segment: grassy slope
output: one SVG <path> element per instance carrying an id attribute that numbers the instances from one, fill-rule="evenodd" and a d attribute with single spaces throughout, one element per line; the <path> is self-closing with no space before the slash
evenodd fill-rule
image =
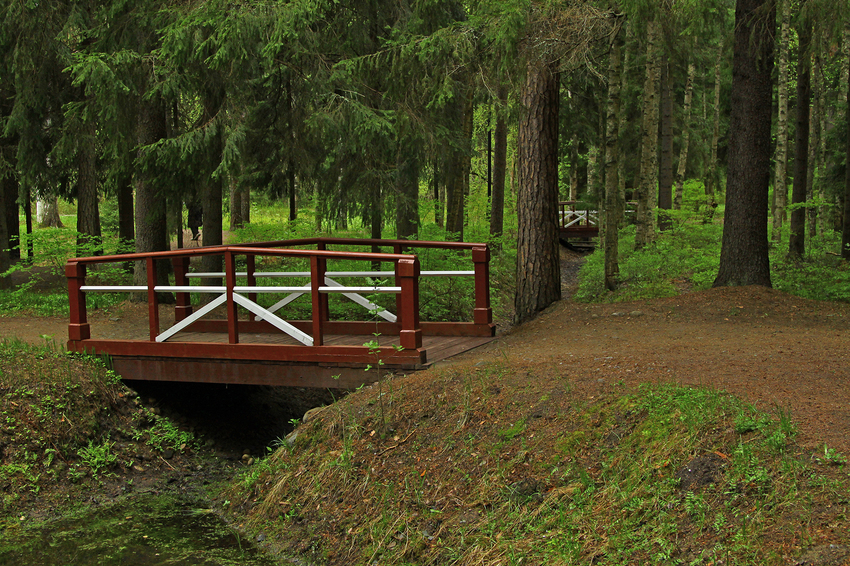
<path id="1" fill-rule="evenodd" d="M 318 564 L 720 564 L 780 564 L 803 547 L 850 543 L 846 528 L 848 477 L 838 454 L 812 461 L 795 451 L 793 427 L 786 415 L 768 416 L 721 392 L 673 387 L 647 388 L 627 396 L 617 389 L 593 401 L 571 394 L 567 376 L 528 375 L 498 362 L 429 372 L 361 390 L 327 408 L 299 428 L 292 447 L 280 449 L 238 481 L 228 495 L 237 518 L 247 514 L 252 531 L 263 533 L 284 552 Z"/>

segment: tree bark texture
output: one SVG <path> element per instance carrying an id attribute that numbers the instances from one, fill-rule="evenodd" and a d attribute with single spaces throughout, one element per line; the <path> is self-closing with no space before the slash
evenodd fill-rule
<path id="1" fill-rule="evenodd" d="M 673 201 L 673 209 L 680 210 L 682 205 L 685 177 L 687 170 L 687 162 L 689 153 L 693 89 L 696 71 L 696 67 L 693 61 L 689 61 L 688 66 L 686 83 L 683 104 L 682 146 L 680 151 L 675 180 L 675 189 Z"/>
<path id="2" fill-rule="evenodd" d="M 619 251 L 619 229 L 624 213 L 624 203 L 620 192 L 619 169 L 619 132 L 621 97 L 622 57 L 622 43 L 620 38 L 621 30 L 614 39 L 609 54 L 608 91 L 606 111 L 605 160 L 605 205 L 603 213 L 604 218 L 602 236 L 604 251 L 604 283 L 607 290 L 616 290 L 619 271 L 618 255 Z"/>
<path id="3" fill-rule="evenodd" d="M 79 140 L 77 159 L 77 252 L 78 256 L 98 255 L 102 254 L 101 239 L 101 231 L 98 201 L 98 190 L 96 142 L 94 123 L 91 123 Z"/>
<path id="4" fill-rule="evenodd" d="M 673 209 L 673 133 L 672 129 L 673 115 L 673 105 L 669 64 L 669 59 L 665 51 L 662 57 L 660 91 L 660 140 L 661 144 L 659 168 L 658 208 L 662 211 Z M 663 212 L 659 212 L 658 226 L 660 230 L 669 230 L 672 224 L 669 215 Z"/>
<path id="5" fill-rule="evenodd" d="M 771 240 L 775 243 L 780 242 L 782 226 L 785 222 L 788 190 L 787 183 L 787 162 L 788 140 L 787 118 L 788 108 L 788 91 L 789 75 L 788 70 L 790 27 L 790 13 L 788 0 L 778 0 L 777 5 L 780 21 L 780 38 L 777 57 L 778 76 L 777 93 L 778 104 L 774 177 L 774 195 L 772 217 L 772 229 Z"/>
<path id="6" fill-rule="evenodd" d="M 133 190 L 132 177 L 129 175 L 119 177 L 117 191 L 118 223 L 118 231 L 119 239 L 122 244 L 131 244 L 135 238 L 134 214 L 133 205 Z"/>
<path id="7" fill-rule="evenodd" d="M 771 0 L 737 0 L 735 26 L 728 166 L 725 216 L 719 270 L 713 286 L 763 285 L 771 287 L 768 238 L 768 203 L 771 157 L 772 74 L 774 53 L 775 7 Z"/>
<path id="8" fill-rule="evenodd" d="M 558 154 L 559 82 L 557 74 L 541 61 L 528 64 L 527 77 L 521 96 L 524 114 L 519 125 L 519 182 L 518 201 L 517 282 L 514 323 L 519 324 L 529 320 L 551 304 L 561 298 L 559 249 L 557 215 L 558 191 Z"/>
<path id="9" fill-rule="evenodd" d="M 504 227 L 504 208 L 505 184 L 507 169 L 507 125 L 504 117 L 501 113 L 497 116 L 494 136 L 493 179 L 492 184 L 490 226 L 490 237 L 497 238 L 502 235 Z M 504 101 L 506 96 L 504 89 L 500 89 L 499 94 L 500 101 Z"/>
<path id="10" fill-rule="evenodd" d="M 5 217 L 7 234 L 7 243 L 6 247 L 11 262 L 21 259 L 20 240 L 19 213 L 18 194 L 19 196 L 19 184 L 16 176 L 11 171 L 7 175 L 7 187 L 4 193 L 5 205 Z"/>
<path id="11" fill-rule="evenodd" d="M 8 223 L 6 211 L 7 202 L 6 195 L 12 188 L 15 184 L 11 171 L 9 171 L 0 178 L 0 207 L 3 207 L 0 211 L 0 289 L 8 289 L 10 285 L 10 278 L 2 275 L 11 267 L 11 260 L 9 252 L 9 240 Z"/>
<path id="12" fill-rule="evenodd" d="M 723 57 L 723 42 L 721 40 L 718 46 L 717 58 L 715 63 L 714 76 L 714 90 L 713 119 L 712 136 L 710 142 L 710 154 L 708 168 L 705 183 L 705 190 L 706 194 L 713 202 L 715 191 L 719 189 L 719 179 L 717 166 L 718 158 L 718 150 L 720 135 L 720 115 L 721 85 L 721 65 Z"/>
<path id="13" fill-rule="evenodd" d="M 396 162 L 396 223 L 397 239 L 415 238 L 419 228 L 419 162 L 416 148 L 418 144 L 415 140 L 405 135 L 401 135 L 398 140 Z"/>
<path id="14" fill-rule="evenodd" d="M 844 179 L 844 216 L 841 233 L 841 257 L 850 261 L 850 166 L 845 168 Z M 844 92 L 847 99 L 847 104 L 846 108 L 847 116 L 847 123 L 850 124 L 850 87 Z M 847 159 L 846 163 L 850 164 L 850 137 L 847 138 Z M 845 46 L 845 50 L 850 56 L 850 41 Z M 850 57 L 847 58 L 848 71 L 850 71 Z"/>
<path id="15" fill-rule="evenodd" d="M 214 130 L 208 134 L 209 145 L 206 149 L 206 160 L 200 192 L 200 199 L 203 210 L 203 222 L 202 241 L 204 247 L 221 245 L 223 241 L 223 184 L 220 177 L 214 178 L 212 174 L 221 162 L 223 144 L 221 127 L 216 117 L 224 101 L 224 93 L 222 89 L 213 87 L 205 94 L 203 102 L 203 123 Z M 219 255 L 206 255 L 201 257 L 200 266 L 201 271 L 208 272 L 223 272 L 223 257 Z M 202 285 L 220 285 L 221 278 L 202 278 Z"/>
<path id="16" fill-rule="evenodd" d="M 810 110 L 811 96 L 811 56 L 809 50 L 811 42 L 811 23 L 803 22 L 798 30 L 799 42 L 799 51 L 797 69 L 794 175 L 792 189 L 792 204 L 803 205 L 806 201 L 806 187 L 809 163 Z M 806 208 L 798 207 L 792 210 L 790 217 L 789 257 L 798 259 L 803 257 L 805 249 Z"/>
<path id="17" fill-rule="evenodd" d="M 637 207 L 635 249 L 641 249 L 654 240 L 655 232 L 655 210 L 657 203 L 658 179 L 658 157 L 657 153 L 658 143 L 660 59 L 661 52 L 660 33 L 660 24 L 654 20 L 647 23 L 646 75 L 643 94 L 642 130 L 640 180 L 637 195 L 638 203 Z"/>
<path id="18" fill-rule="evenodd" d="M 806 231 L 810 237 L 815 237 L 817 233 L 819 207 L 814 206 L 815 188 L 815 177 L 819 164 L 819 158 L 822 132 L 821 128 L 822 100 L 822 83 L 820 79 L 822 72 L 819 62 L 820 58 L 813 55 L 813 66 L 811 90 L 812 100 L 810 120 L 810 130 L 805 200 L 813 205 L 806 208 Z"/>
<path id="19" fill-rule="evenodd" d="M 166 200 L 156 185 L 153 172 L 137 168 L 135 183 L 136 202 L 135 207 L 135 249 L 136 253 L 163 251 L 168 250 L 166 208 Z M 139 145 L 143 146 L 152 144 L 166 137 L 166 111 L 161 101 L 155 99 L 142 102 L 139 111 Z M 134 269 L 134 285 L 147 285 L 146 261 L 136 261 Z M 157 265 L 157 284 L 167 284 L 170 263 L 161 260 Z M 147 294 L 139 294 L 135 299 L 141 301 L 147 301 Z"/>

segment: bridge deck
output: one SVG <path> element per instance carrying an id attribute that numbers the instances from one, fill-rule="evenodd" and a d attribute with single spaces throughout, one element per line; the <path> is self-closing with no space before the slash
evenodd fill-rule
<path id="1" fill-rule="evenodd" d="M 110 355 L 115 370 L 126 379 L 243 383 L 348 389 L 378 379 L 378 372 L 417 370 L 490 341 L 496 333 L 489 302 L 489 252 L 485 244 L 368 240 L 316 239 L 140 254 L 72 259 L 66 266 L 70 299 L 69 349 Z M 91 328 L 86 316 L 86 295 L 93 292 L 123 292 L 147 293 L 150 326 L 131 335 L 125 328 L 118 340 Z M 474 305 L 471 322 L 419 321 L 419 276 L 452 277 L 474 277 Z M 86 265 L 144 260 L 149 283 L 145 286 L 107 286 L 86 284 Z M 442 249 L 454 253 L 470 251 L 475 270 L 420 272 L 418 256 L 401 253 L 406 249 L 421 247 Z M 332 293 L 347 298 L 366 309 L 373 320 L 330 320 L 328 297 Z M 328 261 L 393 262 L 392 272 L 328 271 Z M 281 258 L 310 261 L 310 272 L 269 272 L 256 269 L 259 257 L 271 258 L 279 266 Z M 191 256 L 223 254 L 224 273 L 189 273 Z M 312 320 L 284 320 L 281 310 L 293 300 L 306 295 L 311 304 Z M 162 330 L 159 297 L 172 292 L 176 300 L 172 327 Z M 394 253 L 328 251 L 330 245 L 392 245 Z M 157 260 L 171 259 L 174 267 L 174 284 L 157 284 Z M 368 294 L 395 293 L 395 314 L 372 303 Z M 295 286 L 256 284 L 259 277 L 311 279 L 309 283 Z M 260 306 L 257 296 L 268 295 L 282 299 L 270 307 Z M 223 280 L 225 285 L 192 284 L 190 277 Z M 191 294 L 204 294 L 215 298 L 202 305 L 192 305 Z M 366 286 L 338 282 L 370 276 Z M 237 257 L 248 266 L 246 271 L 236 272 Z M 384 276 L 384 284 L 375 284 L 371 276 Z M 314 250 L 292 249 L 303 245 L 316 245 Z M 378 347 L 366 343 L 377 339 Z"/>

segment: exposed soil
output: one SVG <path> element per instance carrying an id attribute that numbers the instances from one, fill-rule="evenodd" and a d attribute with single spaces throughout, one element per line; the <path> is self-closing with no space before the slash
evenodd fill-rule
<path id="1" fill-rule="evenodd" d="M 763 287 L 715 289 L 656 300 L 611 304 L 585 304 L 564 300 L 554 305 L 535 320 L 506 333 L 497 340 L 447 363 L 505 356 L 515 366 L 536 370 L 576 365 L 585 369 L 573 381 L 574 390 L 586 391 L 589 396 L 613 383 L 635 386 L 644 382 L 671 382 L 715 387 L 728 391 L 766 410 L 787 410 L 800 427 L 802 446 L 814 448 L 823 444 L 850 455 L 850 304 L 809 301 Z M 5 318 L 0 318 L 0 337 L 15 337 L 39 345 L 48 336 L 60 343 L 68 333 L 65 318 Z M 94 334 L 116 338 L 147 324 L 147 308 L 130 304 L 109 313 L 90 313 Z M 564 251 L 562 268 L 564 297 L 570 297 L 582 255 Z M 285 433 L 283 422 L 263 431 L 268 442 Z M 288 409 L 297 415 L 305 406 L 298 404 Z M 233 423 L 226 423 L 227 437 L 233 437 Z M 208 386 L 202 396 L 219 397 Z M 254 437 L 247 442 L 254 446 L 264 439 Z M 185 394 L 197 398 L 197 391 L 192 389 Z"/>

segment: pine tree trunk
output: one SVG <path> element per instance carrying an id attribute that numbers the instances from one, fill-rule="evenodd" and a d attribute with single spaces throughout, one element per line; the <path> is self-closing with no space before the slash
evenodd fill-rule
<path id="1" fill-rule="evenodd" d="M 102 255 L 102 244 L 98 200 L 98 183 L 96 161 L 96 140 L 93 122 L 88 129 L 79 139 L 77 159 L 77 252 L 78 256 Z"/>
<path id="2" fill-rule="evenodd" d="M 773 221 L 771 238 L 774 243 L 779 243 L 781 236 L 781 230 L 786 216 L 787 196 L 788 191 L 787 182 L 787 160 L 788 132 L 787 125 L 789 76 L 788 71 L 790 24 L 789 0 L 778 0 L 777 5 L 780 21 L 780 37 L 778 55 L 778 83 L 777 87 L 778 107 L 776 135 L 775 169 L 774 180 L 774 204 L 772 214 Z"/>
<path id="3" fill-rule="evenodd" d="M 135 252 L 140 253 L 162 251 L 167 250 L 166 200 L 152 181 L 152 173 L 137 170 L 135 181 Z M 143 146 L 152 144 L 166 137 L 166 111 L 160 100 L 146 100 L 141 103 L 139 110 L 139 145 Z M 134 270 L 134 285 L 147 285 L 146 261 L 137 261 Z M 167 261 L 160 261 L 157 265 L 157 284 L 167 284 L 169 270 Z M 142 293 L 134 296 L 134 300 L 143 302 L 147 301 L 147 295 Z"/>
<path id="4" fill-rule="evenodd" d="M 242 194 L 238 185 L 237 176 L 234 175 L 230 181 L 230 191 L 229 195 L 230 201 L 230 230 L 234 231 L 242 227 L 244 223 L 242 217 Z"/>
<path id="5" fill-rule="evenodd" d="M 465 186 L 463 176 L 465 169 L 464 163 L 466 158 L 464 151 L 455 147 L 449 147 L 446 152 L 444 175 L 446 198 L 446 231 L 450 233 L 450 238 L 463 242 L 464 214 L 464 194 Z M 451 123 L 464 125 L 464 116 L 465 104 L 455 102 L 449 110 Z M 464 93 L 462 100 L 467 100 Z"/>
<path id="6" fill-rule="evenodd" d="M 622 62 L 621 58 L 622 48 L 621 30 L 613 40 L 609 55 L 608 82 L 608 94 L 606 108 L 605 167 L 605 205 L 603 213 L 603 228 L 602 237 L 605 257 L 604 262 L 604 282 L 606 289 L 612 291 L 616 289 L 619 272 L 618 254 L 619 250 L 619 229 L 623 218 L 624 204 L 620 191 L 619 172 L 619 125 L 620 121 Z"/>
<path id="7" fill-rule="evenodd" d="M 726 204 L 719 271 L 713 286 L 763 285 L 771 287 L 768 239 L 768 203 L 771 157 L 772 74 L 774 52 L 775 12 L 771 0 L 737 0 L 735 26 L 730 126 L 727 178 Z"/>
<path id="8" fill-rule="evenodd" d="M 119 240 L 122 245 L 130 246 L 135 238 L 134 216 L 133 203 L 133 187 L 132 178 L 129 174 L 119 177 L 117 191 L 118 223 L 118 230 Z"/>
<path id="9" fill-rule="evenodd" d="M 50 196 L 37 200 L 36 211 L 36 220 L 40 228 L 60 228 L 64 227 L 59 214 L 58 203 L 58 197 L 54 196 Z"/>
<path id="10" fill-rule="evenodd" d="M 202 241 L 204 247 L 223 245 L 223 187 L 221 178 L 213 178 L 212 173 L 219 164 L 222 156 L 222 137 L 221 126 L 215 123 L 215 119 L 224 101 L 224 93 L 221 89 L 212 88 L 204 95 L 203 106 L 203 124 L 208 124 L 207 128 L 215 128 L 208 135 L 210 145 L 207 149 L 207 165 L 203 173 L 202 184 L 200 192 L 200 199 L 203 210 L 203 218 Z M 223 256 L 214 254 L 202 256 L 200 260 L 200 270 L 204 272 L 221 272 L 223 268 Z M 202 285 L 216 286 L 221 284 L 221 278 L 202 278 Z"/>
<path id="11" fill-rule="evenodd" d="M 5 175 L 0 178 L 0 211 L 0 289 L 6 289 L 10 288 L 11 282 L 10 277 L 2 275 L 11 267 L 11 260 L 9 252 L 9 239 L 8 224 L 6 210 L 6 193 L 13 190 L 14 178 L 10 175 Z"/>
<path id="12" fill-rule="evenodd" d="M 20 240 L 19 213 L 18 195 L 19 191 L 19 186 L 16 175 L 10 173 L 6 177 L 10 179 L 5 192 L 5 204 L 4 208 L 5 212 L 6 226 L 8 243 L 6 247 L 8 252 L 11 263 L 21 259 Z"/>
<path id="13" fill-rule="evenodd" d="M 720 135 L 720 115 L 721 81 L 721 64 L 723 57 L 723 44 L 722 39 L 719 43 L 714 75 L 714 93 L 713 122 L 712 135 L 710 143 L 710 153 L 708 169 L 705 182 L 705 191 L 707 196 L 711 202 L 708 206 L 711 208 L 713 214 L 715 192 L 719 189 L 719 181 L 717 165 L 718 159 L 718 150 Z"/>
<path id="14" fill-rule="evenodd" d="M 799 53 L 797 67 L 797 78 L 794 173 L 792 192 L 792 204 L 803 205 L 806 201 L 806 187 L 809 163 L 810 109 L 811 93 L 811 57 L 809 51 L 811 40 L 811 24 L 804 21 L 798 31 L 799 41 Z M 789 258 L 801 259 L 805 252 L 805 240 L 806 208 L 799 207 L 792 211 L 790 217 Z"/>
<path id="15" fill-rule="evenodd" d="M 806 189 L 806 202 L 813 203 L 815 195 L 815 177 L 819 159 L 819 151 L 821 144 L 821 121 L 822 81 L 820 80 L 821 72 L 819 56 L 814 56 L 814 60 L 812 92 L 812 112 L 810 122 L 810 132 Z M 810 238 L 818 235 L 818 218 L 819 208 L 812 205 L 806 209 L 806 215 L 807 231 Z"/>
<path id="16" fill-rule="evenodd" d="M 501 111 L 497 117 L 494 135 L 494 156 L 493 179 L 491 199 L 490 230 L 490 238 L 497 238 L 502 235 L 504 227 L 504 212 L 505 184 L 507 169 L 507 125 Z M 506 95 L 504 89 L 500 89 L 499 94 L 500 101 L 504 101 Z"/>
<path id="17" fill-rule="evenodd" d="M 558 194 L 558 148 L 559 82 L 557 74 L 541 62 L 528 64 L 526 81 L 521 96 L 522 107 L 525 113 L 519 124 L 519 187 L 518 202 L 517 281 L 514 322 L 519 324 L 529 320 L 561 297 L 559 249 L 557 218 Z"/>
<path id="18" fill-rule="evenodd" d="M 673 209 L 677 210 L 681 210 L 689 149 L 693 92 L 693 88 L 696 71 L 696 67 L 691 59 L 688 64 L 686 84 L 684 96 L 683 108 L 682 146 L 680 151 L 675 183 L 675 191 L 673 203 Z"/>
<path id="19" fill-rule="evenodd" d="M 444 217 L 443 210 L 444 208 L 441 190 L 440 161 L 439 152 L 433 162 L 433 174 L 432 183 L 434 207 L 434 219 L 436 225 L 442 229 L 444 226 Z"/>
<path id="20" fill-rule="evenodd" d="M 416 141 L 403 134 L 399 136 L 396 160 L 396 230 L 398 239 L 414 239 L 419 229 L 419 162 L 416 153 Z"/>
<path id="21" fill-rule="evenodd" d="M 289 207 L 289 221 L 295 221 L 297 218 L 296 185 L 294 165 L 290 159 L 287 176 L 288 185 Z M 248 204 L 250 205 L 250 199 Z"/>
<path id="22" fill-rule="evenodd" d="M 845 168 L 845 183 L 842 230 L 841 256 L 846 260 L 850 260 L 850 166 Z M 848 124 L 850 124 L 850 87 L 845 91 L 846 101 L 846 119 Z M 846 42 L 845 47 L 845 53 L 848 57 L 845 64 L 850 72 L 850 42 Z M 850 137 L 849 135 L 846 144 L 846 163 L 850 165 Z"/>
<path id="23" fill-rule="evenodd" d="M 644 105 L 642 114 L 640 183 L 637 193 L 638 204 L 635 248 L 640 250 L 655 239 L 655 210 L 657 203 L 658 179 L 658 158 L 659 90 L 661 44 L 659 23 L 653 20 L 647 24 L 647 42 L 646 75 L 643 94 Z"/>
<path id="24" fill-rule="evenodd" d="M 32 236 L 33 232 L 32 203 L 32 195 L 29 186 L 23 190 L 24 200 L 25 227 L 27 236 L 27 259 L 28 263 L 32 264 L 34 260 L 34 244 Z"/>
<path id="25" fill-rule="evenodd" d="M 669 230 L 672 225 L 669 215 L 663 212 L 672 208 L 673 200 L 673 173 L 672 94 L 670 85 L 669 66 L 669 60 L 665 50 L 662 57 L 661 84 L 661 120 L 660 124 L 661 138 L 661 145 L 659 169 L 659 182 L 658 205 L 660 210 L 658 222 L 660 230 Z"/>

